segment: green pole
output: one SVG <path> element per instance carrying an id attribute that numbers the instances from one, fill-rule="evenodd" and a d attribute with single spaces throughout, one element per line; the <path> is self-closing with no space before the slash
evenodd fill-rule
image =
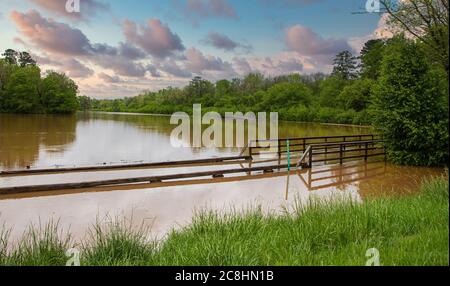
<path id="1" fill-rule="evenodd" d="M 292 170 L 291 169 L 291 165 L 290 150 L 290 143 L 288 139 L 287 142 L 287 155 L 288 171 Z"/>

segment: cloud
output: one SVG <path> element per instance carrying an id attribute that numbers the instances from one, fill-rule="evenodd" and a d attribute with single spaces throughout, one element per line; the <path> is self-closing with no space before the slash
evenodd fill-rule
<path id="1" fill-rule="evenodd" d="M 70 77 L 75 78 L 86 78 L 92 76 L 95 72 L 82 63 L 75 59 L 68 59 L 70 60 L 65 60 L 62 65 L 62 70 L 60 71 L 67 71 L 67 75 Z"/>
<path id="2" fill-rule="evenodd" d="M 96 57 L 91 59 L 94 63 L 106 69 L 110 69 L 114 71 L 118 75 L 130 77 L 144 77 L 147 71 L 144 65 L 140 63 L 135 63 L 126 59 L 127 58 L 113 56 L 103 55 L 97 55 Z"/>
<path id="3" fill-rule="evenodd" d="M 215 17 L 221 17 L 226 18 L 237 19 L 238 17 L 236 12 L 234 8 L 229 4 L 227 0 L 187 0 L 186 6 L 185 8 L 188 14 L 198 19 L 198 17 L 202 18 Z"/>
<path id="4" fill-rule="evenodd" d="M 339 52 L 345 50 L 352 50 L 348 43 L 346 39 L 332 39 L 334 38 L 325 39 L 320 36 L 310 29 L 300 25 L 296 25 L 290 27 L 286 29 L 285 39 L 286 45 L 289 50 L 295 51 L 302 55 L 311 56 L 334 56 Z"/>
<path id="5" fill-rule="evenodd" d="M 27 0 L 46 10 L 55 15 L 69 19 L 75 21 L 87 21 L 96 15 L 100 12 L 109 10 L 109 5 L 96 0 L 80 0 L 80 13 L 70 13 L 66 11 L 66 1 L 58 0 Z"/>
<path id="6" fill-rule="evenodd" d="M 191 48 L 186 51 L 185 55 L 186 57 L 186 61 L 185 65 L 188 70 L 201 75 L 205 71 L 224 71 L 232 69 L 231 63 L 225 62 L 220 58 L 213 56 L 206 56 L 201 52 L 195 48 Z"/>
<path id="7" fill-rule="evenodd" d="M 308 57 L 302 56 L 295 52 L 283 52 L 270 57 L 252 57 L 247 59 L 243 58 L 234 58 L 233 63 L 236 69 L 241 76 L 255 71 L 260 72 L 269 76 L 276 76 L 291 73 L 311 73 L 321 71 L 321 67 L 316 66 Z"/>
<path id="8" fill-rule="evenodd" d="M 88 39 L 80 29 L 73 28 L 66 24 L 57 22 L 51 19 L 45 19 L 35 10 L 31 10 L 25 13 L 21 13 L 16 11 L 11 12 L 10 17 L 19 29 L 19 33 L 24 36 L 34 45 L 47 51 L 65 55 L 86 55 L 93 51 L 93 48 Z"/>
<path id="9" fill-rule="evenodd" d="M 118 83 L 122 81 L 120 78 L 120 77 L 113 75 L 115 76 L 111 76 L 105 73 L 102 72 L 97 75 L 97 76 L 105 82 L 108 83 Z"/>
<path id="10" fill-rule="evenodd" d="M 185 49 L 180 38 L 170 30 L 168 26 L 163 24 L 159 19 L 150 19 L 147 23 L 147 25 L 138 27 L 136 23 L 129 20 L 125 20 L 122 25 L 123 31 L 127 41 L 141 48 L 154 57 L 159 58 L 165 58 L 178 51 L 182 51 Z"/>
<path id="11" fill-rule="evenodd" d="M 234 51 L 239 48 L 240 49 L 245 53 L 250 53 L 251 49 L 252 51 L 252 46 L 239 43 L 234 41 L 227 36 L 216 32 L 215 32 L 210 31 L 208 34 L 201 42 L 205 44 L 210 45 L 218 49 L 221 49 L 225 51 L 230 52 Z"/>
<path id="12" fill-rule="evenodd" d="M 146 66 L 137 61 L 147 58 L 147 54 L 129 42 L 123 43 L 119 43 L 118 47 L 113 47 L 107 44 L 98 43 L 92 44 L 82 31 L 72 27 L 64 23 L 57 22 L 51 19 L 43 18 L 36 10 L 31 10 L 25 13 L 21 13 L 14 10 L 11 14 L 11 19 L 16 23 L 20 34 L 26 41 L 21 38 L 15 40 L 26 45 L 28 41 L 35 48 L 39 49 L 43 52 L 60 58 L 71 59 L 75 57 L 79 60 L 87 61 L 100 66 L 106 69 L 110 69 L 119 75 L 131 77 L 143 77 L 148 70 L 152 75 L 157 76 L 157 72 L 150 66 Z M 67 61 L 68 72 L 72 72 L 73 76 L 79 76 L 83 72 L 91 73 L 76 63 Z"/>
<path id="13" fill-rule="evenodd" d="M 243 75 L 250 73 L 253 71 L 251 66 L 250 65 L 250 64 L 246 58 L 236 57 L 234 58 L 233 59 L 233 64 L 235 68 L 236 71 Z"/>
<path id="14" fill-rule="evenodd" d="M 94 71 L 79 61 L 73 58 L 55 57 L 51 57 L 47 55 L 43 56 L 38 55 L 33 53 L 32 56 L 37 62 L 38 64 L 46 66 L 58 72 L 65 73 L 72 78 L 87 78 L 93 75 Z"/>
<path id="15" fill-rule="evenodd" d="M 146 56 L 145 52 L 129 43 L 125 43 L 121 42 L 120 44 L 119 42 L 118 52 L 120 55 L 128 59 L 133 60 L 142 59 L 146 57 Z"/>
<path id="16" fill-rule="evenodd" d="M 160 70 L 167 73 L 167 74 L 172 75 L 179 78 L 188 78 L 192 77 L 192 73 L 178 65 L 175 61 L 171 59 L 165 62 L 159 66 Z"/>

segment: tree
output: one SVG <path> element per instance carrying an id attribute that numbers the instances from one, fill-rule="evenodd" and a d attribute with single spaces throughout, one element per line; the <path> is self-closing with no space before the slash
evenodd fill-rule
<path id="1" fill-rule="evenodd" d="M 341 77 L 345 80 L 349 80 L 354 79 L 358 76 L 357 63 L 357 58 L 352 55 L 351 52 L 347 51 L 343 51 L 336 55 L 336 56 L 333 62 L 334 64 L 332 75 Z"/>
<path id="2" fill-rule="evenodd" d="M 384 49 L 386 44 L 384 40 L 380 39 L 370 40 L 366 42 L 361 52 L 361 57 L 360 55 L 361 63 L 361 76 L 364 78 L 376 80 L 378 78 L 381 67 L 381 63 L 383 56 Z"/>
<path id="3" fill-rule="evenodd" d="M 0 90 L 4 90 L 5 88 L 6 83 L 8 80 L 15 66 L 11 65 L 6 59 L 0 59 Z"/>
<path id="4" fill-rule="evenodd" d="M 213 94 L 214 88 L 213 84 L 207 80 L 202 79 L 202 78 L 197 76 L 192 79 L 189 84 L 186 88 L 186 95 L 189 100 L 189 104 L 196 103 L 202 103 L 197 101 L 204 97 L 206 97 Z"/>
<path id="5" fill-rule="evenodd" d="M 265 76 L 260 73 L 250 73 L 243 79 L 242 83 L 242 87 L 244 94 L 254 93 L 255 92 L 259 90 L 264 89 L 264 77 Z"/>
<path id="6" fill-rule="evenodd" d="M 42 81 L 40 90 L 41 94 L 41 102 L 47 113 L 60 113 L 64 114 L 68 113 L 72 113 L 76 111 L 78 107 L 77 94 L 78 88 L 74 81 L 67 77 L 66 75 L 51 71 L 47 75 Z"/>
<path id="7" fill-rule="evenodd" d="M 87 111 L 92 110 L 92 100 L 90 97 L 84 96 L 79 96 L 77 97 L 78 101 L 79 109 L 82 111 Z M 129 98 L 125 98 L 126 101 L 130 99 Z"/>
<path id="8" fill-rule="evenodd" d="M 344 80 L 341 76 L 330 76 L 329 77 L 321 81 L 319 85 L 319 98 L 318 103 L 325 107 L 336 107 L 336 103 L 338 102 L 337 98 L 344 88 L 349 82 L 348 80 Z"/>
<path id="9" fill-rule="evenodd" d="M 389 16 L 389 21 L 392 26 L 405 32 L 424 43 L 428 49 L 428 54 L 433 59 L 439 62 L 444 67 L 448 78 L 449 66 L 449 0 L 410 0 L 406 1 L 380 0 Z"/>
<path id="10" fill-rule="evenodd" d="M 448 86 L 446 82 L 446 74 L 443 68 L 438 68 L 427 60 L 421 46 L 403 37 L 396 37 L 387 45 L 381 68 L 380 78 L 374 89 L 374 97 L 372 111 L 375 126 L 384 136 L 386 145 L 390 158 L 397 163 L 413 165 L 442 165 L 448 163 L 448 145 L 449 141 L 448 126 Z"/>
<path id="11" fill-rule="evenodd" d="M 359 79 L 352 82 L 349 86 L 344 87 L 343 91 L 339 95 L 338 100 L 342 103 L 345 109 L 352 109 L 358 112 L 366 109 L 371 99 L 371 90 L 375 81 L 368 79 Z"/>
<path id="12" fill-rule="evenodd" d="M 22 68 L 15 68 L 6 83 L 3 96 L 4 108 L 5 111 L 17 113 L 33 113 L 42 112 L 40 104 L 38 89 L 40 81 L 40 69 L 35 66 L 29 66 Z"/>
<path id="13" fill-rule="evenodd" d="M 216 82 L 216 86 L 215 93 L 217 98 L 220 98 L 230 94 L 231 90 L 231 83 L 227 80 L 220 80 Z"/>
<path id="14" fill-rule="evenodd" d="M 20 52 L 18 58 L 18 62 L 21 67 L 24 67 L 30 65 L 34 66 L 36 65 L 36 61 L 32 58 L 30 54 L 26 52 Z"/>
<path id="15" fill-rule="evenodd" d="M 305 85 L 301 83 L 280 83 L 275 85 L 268 89 L 263 98 L 262 107 L 264 111 L 275 110 L 286 106 L 288 107 L 300 105 L 308 106 L 311 102 L 312 96 L 312 91 Z"/>
<path id="16" fill-rule="evenodd" d="M 17 62 L 18 52 L 12 49 L 7 49 L 2 55 L 9 64 L 13 65 L 17 65 Z"/>

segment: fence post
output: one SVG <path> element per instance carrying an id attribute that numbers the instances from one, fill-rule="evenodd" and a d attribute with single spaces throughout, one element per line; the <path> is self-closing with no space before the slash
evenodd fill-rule
<path id="1" fill-rule="evenodd" d="M 368 157 L 368 147 L 369 145 L 366 141 L 365 146 L 365 160 L 367 163 Z"/>
<path id="2" fill-rule="evenodd" d="M 313 154 L 313 147 L 311 144 L 310 148 L 309 159 L 309 168 L 312 168 Z"/>
<path id="3" fill-rule="evenodd" d="M 289 139 L 286 140 L 287 152 L 287 157 L 288 171 L 290 171 L 291 167 L 291 160 L 290 155 L 291 157 L 290 150 L 290 143 Z"/>
<path id="4" fill-rule="evenodd" d="M 281 141 L 279 138 L 278 143 L 278 157 L 280 161 L 281 158 Z"/>
<path id="5" fill-rule="evenodd" d="M 279 138 L 278 141 L 278 171 L 282 170 L 281 169 L 280 166 L 281 168 L 281 142 L 282 142 Z"/>
<path id="6" fill-rule="evenodd" d="M 343 162 L 343 144 L 338 145 L 340 146 L 340 163 L 342 166 Z"/>

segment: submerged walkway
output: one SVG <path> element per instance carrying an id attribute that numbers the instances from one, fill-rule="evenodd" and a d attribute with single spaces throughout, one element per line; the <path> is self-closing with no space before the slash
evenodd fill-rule
<path id="1" fill-rule="evenodd" d="M 210 158 L 194 160 L 136 164 L 71 168 L 36 169 L 16 170 L 0 172 L 0 195 L 71 190 L 116 186 L 122 188 L 127 185 L 134 187 L 138 184 L 142 185 L 170 183 L 170 184 L 211 179 L 224 179 L 239 180 L 252 178 L 257 180 L 261 175 L 268 174 L 275 175 L 294 170 L 298 172 L 311 168 L 317 164 L 321 165 L 334 164 L 338 162 L 342 165 L 345 161 L 362 159 L 366 161 L 372 157 L 385 156 L 383 141 L 376 135 L 372 134 L 364 135 L 336 136 L 293 138 L 279 139 L 275 141 L 275 149 L 267 146 L 268 140 L 253 141 L 243 150 L 239 156 Z M 263 159 L 269 156 L 273 159 Z"/>

